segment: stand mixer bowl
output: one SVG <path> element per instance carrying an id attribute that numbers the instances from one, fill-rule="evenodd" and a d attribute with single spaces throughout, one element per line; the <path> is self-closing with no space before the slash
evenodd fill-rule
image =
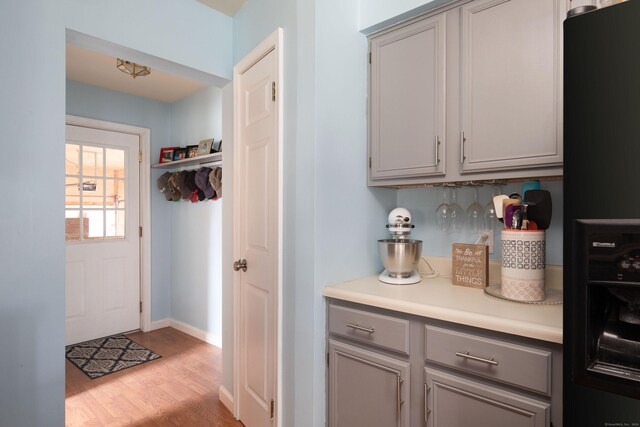
<path id="1" fill-rule="evenodd" d="M 378 241 L 378 247 L 381 260 L 385 268 L 391 277 L 398 278 L 408 278 L 417 268 L 418 262 L 421 256 L 422 240 L 400 239 L 384 239 Z"/>

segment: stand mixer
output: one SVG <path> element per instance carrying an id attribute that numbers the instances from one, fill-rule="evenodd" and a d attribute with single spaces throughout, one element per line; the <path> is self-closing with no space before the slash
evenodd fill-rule
<path id="1" fill-rule="evenodd" d="M 407 209 L 401 208 L 396 208 L 391 211 L 388 217 L 388 222 L 387 227 L 392 238 L 388 239 L 378 240 L 378 247 L 380 256 L 385 269 L 379 276 L 379 281 L 390 284 L 401 285 L 420 283 L 421 277 L 416 267 L 421 256 L 422 241 L 418 240 L 412 240 L 408 238 L 411 231 L 415 226 L 411 223 L 411 214 Z"/>

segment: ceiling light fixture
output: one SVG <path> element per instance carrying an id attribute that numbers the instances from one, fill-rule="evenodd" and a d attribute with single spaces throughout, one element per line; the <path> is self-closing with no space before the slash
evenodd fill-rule
<path id="1" fill-rule="evenodd" d="M 151 71 L 150 67 L 139 64 L 121 59 L 117 57 L 117 68 L 124 73 L 129 75 L 135 79 L 136 77 L 149 75 Z"/>

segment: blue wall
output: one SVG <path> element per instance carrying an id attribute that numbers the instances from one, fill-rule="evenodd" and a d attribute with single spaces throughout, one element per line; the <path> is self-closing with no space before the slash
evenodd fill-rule
<path id="1" fill-rule="evenodd" d="M 316 3 L 316 215 L 316 277 L 314 293 L 315 332 L 314 353 L 314 383 L 315 389 L 314 426 L 322 426 L 325 418 L 325 340 L 326 310 L 322 290 L 325 285 L 372 274 L 378 269 L 379 259 L 375 241 L 379 232 L 383 230 L 388 213 L 396 204 L 396 190 L 367 188 L 367 77 L 367 39 L 357 30 L 358 10 L 356 2 L 337 0 L 323 0 Z"/>
<path id="2" fill-rule="evenodd" d="M 0 389 L 0 418 L 3 424 L 14 426 L 64 426 L 64 154 L 65 92 L 65 27 L 199 70 L 229 78 L 231 74 L 232 20 L 196 2 L 167 0 L 109 1 L 60 0 L 55 2 L 42 0 L 0 1 L 0 25 L 5 36 L 0 42 L 0 55 L 20 64 L 20 68 L 4 67 L 0 73 L 4 83 L 0 89 L 0 109 L 3 135 L 2 147 L 12 158 L 0 171 L 0 183 L 6 188 L 13 188 L 18 182 L 23 190 L 13 192 L 11 202 L 0 205 L 0 222 L 2 241 L 0 252 L 0 291 L 3 296 L 0 302 Z"/>
<path id="3" fill-rule="evenodd" d="M 165 260 L 171 267 L 171 318 L 186 323 L 209 333 L 211 342 L 220 346 L 222 332 L 221 317 L 222 257 L 221 250 L 222 236 L 222 199 L 215 201 L 205 201 L 194 203 L 187 201 L 170 203 L 172 216 L 172 254 L 170 260 Z M 221 121 L 222 107 L 221 89 L 210 87 L 200 91 L 171 105 L 171 141 L 173 145 L 180 146 L 193 145 L 206 138 L 221 139 Z"/>
<path id="4" fill-rule="evenodd" d="M 8 426 L 64 426 L 64 279 L 65 275 L 64 216 L 64 28 L 59 3 L 45 0 L 0 1 L 0 27 L 3 35 L 0 39 L 0 55 L 18 66 L 1 67 L 0 73 L 3 83 L 0 87 L 1 145 L 6 161 L 0 172 L 0 185 L 9 191 L 0 206 L 0 352 L 0 424 Z"/>
<path id="5" fill-rule="evenodd" d="M 65 0 L 56 2 L 61 7 L 66 8 L 66 27 L 76 31 L 135 50 L 183 65 L 230 80 L 232 72 L 232 19 L 196 1 L 154 0 L 113 0 L 105 1 Z"/>
<path id="6" fill-rule="evenodd" d="M 148 128 L 151 130 L 151 139 L 150 158 L 152 163 L 156 163 L 160 147 L 172 146 L 171 131 L 171 104 L 126 94 L 72 81 L 67 81 L 67 114 Z M 161 193 L 156 190 L 156 180 L 164 171 L 151 168 L 151 256 L 152 320 L 159 320 L 171 316 L 171 255 L 172 243 L 171 234 L 166 232 L 172 225 L 170 206 Z"/>

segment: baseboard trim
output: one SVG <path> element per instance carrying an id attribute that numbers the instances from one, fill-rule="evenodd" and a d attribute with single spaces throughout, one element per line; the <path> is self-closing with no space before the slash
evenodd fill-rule
<path id="1" fill-rule="evenodd" d="M 221 337 L 209 332 L 205 331 L 183 322 L 174 319 L 170 319 L 170 323 L 168 326 L 172 327 L 176 329 L 189 335 L 213 345 L 221 349 Z"/>
<path id="2" fill-rule="evenodd" d="M 151 331 L 171 326 L 171 320 L 173 319 L 167 318 L 151 322 L 150 325 L 149 331 Z"/>
<path id="3" fill-rule="evenodd" d="M 219 399 L 222 404 L 235 416 L 234 412 L 233 397 L 229 391 L 223 386 L 219 386 Z"/>
<path id="4" fill-rule="evenodd" d="M 149 331 L 150 331 L 167 327 L 171 327 L 184 333 L 220 348 L 221 348 L 221 337 L 215 334 L 205 331 L 183 322 L 170 318 L 163 319 L 151 322 Z"/>

